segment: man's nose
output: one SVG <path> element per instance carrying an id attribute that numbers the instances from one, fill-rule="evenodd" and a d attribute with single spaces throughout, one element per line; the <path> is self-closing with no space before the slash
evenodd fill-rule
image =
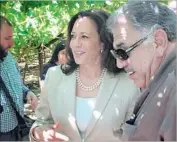
<path id="1" fill-rule="evenodd" d="M 120 68 L 124 68 L 128 66 L 129 64 L 129 59 L 125 60 L 122 60 L 118 58 L 116 59 L 117 67 Z"/>

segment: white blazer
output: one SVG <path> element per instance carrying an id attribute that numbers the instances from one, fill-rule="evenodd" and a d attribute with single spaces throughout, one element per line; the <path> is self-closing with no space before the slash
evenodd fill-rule
<path id="1" fill-rule="evenodd" d="M 85 141 L 97 141 L 120 140 L 119 133 L 118 133 L 121 127 L 125 120 L 129 118 L 132 113 L 137 96 L 139 96 L 139 90 L 134 84 L 128 77 L 126 73 L 119 73 L 118 75 L 114 75 L 106 72 L 100 87 L 97 98 L 94 110 L 93 111 L 91 119 L 85 133 Z M 82 141 L 76 122 L 75 117 L 76 103 L 75 105 L 76 95 L 76 77 L 75 72 L 69 75 L 63 74 L 59 66 L 51 68 L 48 70 L 44 86 L 41 93 L 40 99 L 40 103 L 36 109 L 37 121 L 33 125 L 32 129 L 37 126 L 45 124 L 53 124 L 57 122 L 61 125 L 57 131 L 64 134 L 69 137 L 70 141 Z M 32 135 L 30 134 L 31 140 L 34 140 Z"/>

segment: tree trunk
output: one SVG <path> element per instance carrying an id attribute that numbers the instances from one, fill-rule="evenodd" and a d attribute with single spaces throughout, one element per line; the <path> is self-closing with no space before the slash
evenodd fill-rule
<path id="1" fill-rule="evenodd" d="M 45 48 L 50 46 L 50 45 L 54 43 L 60 39 L 63 39 L 64 35 L 63 33 L 60 33 L 57 37 L 51 40 L 46 44 L 43 46 L 42 43 L 37 47 L 38 52 L 38 56 L 39 68 L 39 78 L 41 74 L 43 69 L 43 56 L 44 50 Z"/>
<path id="2" fill-rule="evenodd" d="M 41 74 L 43 69 L 43 50 L 42 52 L 43 48 L 41 47 L 39 48 L 38 49 L 38 55 L 39 69 L 39 78 Z"/>
<path id="3" fill-rule="evenodd" d="M 26 74 L 27 69 L 28 71 L 28 64 L 26 62 L 25 65 L 23 72 L 23 82 L 25 82 Z"/>

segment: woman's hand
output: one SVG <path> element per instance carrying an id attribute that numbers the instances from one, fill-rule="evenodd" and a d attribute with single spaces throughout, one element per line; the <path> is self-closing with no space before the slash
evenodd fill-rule
<path id="1" fill-rule="evenodd" d="M 32 133 L 33 133 L 34 138 L 40 141 L 69 141 L 69 138 L 66 136 L 57 132 L 56 130 L 59 126 L 58 122 L 57 124 L 51 125 L 45 125 L 34 128 Z"/>
<path id="2" fill-rule="evenodd" d="M 35 109 L 38 104 L 38 99 L 36 95 L 31 91 L 28 92 L 26 98 L 27 96 L 27 103 L 31 105 L 32 109 L 35 110 Z"/>

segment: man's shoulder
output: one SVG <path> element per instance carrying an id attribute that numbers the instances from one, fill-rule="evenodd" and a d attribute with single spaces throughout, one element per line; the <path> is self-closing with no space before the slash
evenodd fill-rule
<path id="1" fill-rule="evenodd" d="M 168 75 L 163 78 L 165 79 L 163 79 L 160 81 L 159 81 L 157 85 L 159 86 L 157 89 L 156 95 L 161 96 L 158 94 L 162 94 L 163 96 L 167 96 L 162 98 L 166 99 L 164 98 L 168 99 L 171 95 L 176 95 L 176 69 L 172 71 L 173 72 L 168 73 Z M 155 88 L 156 90 L 156 87 L 152 87 L 154 88 L 150 91 L 153 92 L 154 90 Z"/>
<path id="2" fill-rule="evenodd" d="M 10 52 L 9 51 L 4 61 L 11 61 L 16 62 L 14 58 Z"/>
<path id="3" fill-rule="evenodd" d="M 7 58 L 13 58 L 12 54 L 8 51 Z"/>
<path id="4" fill-rule="evenodd" d="M 2 63 L 2 66 L 5 68 L 13 68 L 17 66 L 17 64 L 16 60 L 15 60 L 10 52 L 9 51 L 6 57 L 5 57 Z"/>

